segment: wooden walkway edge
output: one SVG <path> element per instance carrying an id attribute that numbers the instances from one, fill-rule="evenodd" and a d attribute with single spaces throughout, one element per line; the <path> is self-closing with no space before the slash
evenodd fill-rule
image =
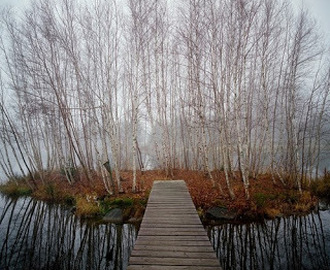
<path id="1" fill-rule="evenodd" d="M 184 269 L 195 270 L 212 270 L 221 269 L 220 264 L 211 245 L 206 232 L 199 218 L 184 180 L 167 180 L 165 181 L 155 181 L 149 198 L 147 206 L 129 262 L 128 270 L 149 269 L 170 270 Z"/>

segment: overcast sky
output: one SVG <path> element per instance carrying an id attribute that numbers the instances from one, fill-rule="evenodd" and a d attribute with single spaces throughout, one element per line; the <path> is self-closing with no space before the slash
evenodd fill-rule
<path id="1" fill-rule="evenodd" d="M 329 46 L 327 47 L 330 47 L 330 0 L 292 0 L 295 7 L 302 7 L 310 12 L 310 13 L 318 22 L 322 31 L 325 33 Z"/>
<path id="2" fill-rule="evenodd" d="M 326 37 L 330 48 L 330 0 L 290 0 L 292 1 L 295 8 L 298 9 L 299 7 L 303 7 L 308 10 L 311 14 L 319 23 L 322 30 L 326 35 Z M 29 0 L 0 0 L 0 7 L 4 6 L 8 4 L 12 6 L 20 8 L 22 7 L 24 10 L 24 7 L 28 2 L 29 4 Z"/>

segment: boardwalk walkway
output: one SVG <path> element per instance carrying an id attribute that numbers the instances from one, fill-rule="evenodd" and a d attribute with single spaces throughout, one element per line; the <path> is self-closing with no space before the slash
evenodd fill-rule
<path id="1" fill-rule="evenodd" d="M 149 198 L 147 206 L 134 248 L 132 252 L 127 270 L 147 269 L 170 270 L 184 269 L 199 270 L 212 270 L 221 269 L 219 262 L 217 258 L 201 222 L 198 216 L 184 180 L 176 180 L 174 181 L 155 181 Z"/>

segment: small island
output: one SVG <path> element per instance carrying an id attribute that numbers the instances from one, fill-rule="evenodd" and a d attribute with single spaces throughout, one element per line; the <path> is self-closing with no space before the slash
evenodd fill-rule
<path id="1" fill-rule="evenodd" d="M 305 7 L 297 8 L 295 1 L 281 0 L 127 0 L 33 0 L 28 1 L 8 1 L 13 7 L 0 4 L 0 205 L 2 212 L 0 222 L 0 269 L 124 269 L 147 206 L 154 180 L 184 180 L 199 217 L 208 233 L 223 269 L 329 269 L 329 246 L 327 238 L 330 211 L 322 211 L 321 200 L 330 200 L 330 53 L 327 35 Z"/>
<path id="2" fill-rule="evenodd" d="M 330 192 L 330 174 L 326 173 L 323 179 L 314 182 L 309 186 L 304 186 L 302 192 L 293 186 L 283 185 L 279 179 L 274 183 L 270 174 L 261 175 L 258 179 L 250 179 L 250 199 L 246 198 L 243 186 L 238 174 L 232 181 L 235 198 L 231 197 L 227 189 L 218 187 L 225 186 L 225 176 L 223 171 L 211 172 L 217 184 L 215 187 L 206 174 L 200 171 L 174 170 L 173 179 L 182 179 L 186 182 L 196 208 L 204 224 L 215 224 L 219 222 L 237 222 L 258 221 L 292 215 L 303 215 L 318 209 L 319 199 L 328 199 Z M 120 209 L 119 213 L 122 217 L 119 222 L 139 223 L 142 219 L 145 208 L 153 181 L 170 179 L 163 170 L 151 170 L 149 171 L 137 172 L 138 185 L 136 191 L 132 193 L 132 172 L 128 171 L 121 173 L 121 192 L 114 190 L 113 194 L 109 194 L 104 188 L 102 181 L 95 172 L 93 182 L 89 182 L 77 171 L 75 175 L 76 179 L 71 183 L 65 180 L 65 176 L 59 172 L 48 173 L 47 178 L 53 180 L 43 182 L 38 180 L 28 185 L 26 180 L 21 179 L 11 180 L 0 186 L 0 191 L 11 197 L 28 196 L 51 203 L 64 204 L 71 208 L 71 211 L 80 217 L 91 219 L 99 222 L 116 221 L 105 216 L 113 210 Z"/>

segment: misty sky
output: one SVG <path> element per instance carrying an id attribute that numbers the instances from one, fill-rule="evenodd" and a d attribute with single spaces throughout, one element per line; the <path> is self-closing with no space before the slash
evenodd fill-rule
<path id="1" fill-rule="evenodd" d="M 330 0 L 291 0 L 297 12 L 301 6 L 302 7 L 310 12 L 310 13 L 318 22 L 322 32 L 325 34 L 326 41 L 329 45 L 329 51 L 330 49 Z M 23 10 L 30 0 L 0 0 L 0 8 L 9 5 L 13 7 L 18 9 Z"/>
<path id="2" fill-rule="evenodd" d="M 322 30 L 325 34 L 330 48 L 330 0 L 292 0 L 295 7 L 301 7 L 301 6 L 310 12 L 313 17 L 317 20 Z"/>

